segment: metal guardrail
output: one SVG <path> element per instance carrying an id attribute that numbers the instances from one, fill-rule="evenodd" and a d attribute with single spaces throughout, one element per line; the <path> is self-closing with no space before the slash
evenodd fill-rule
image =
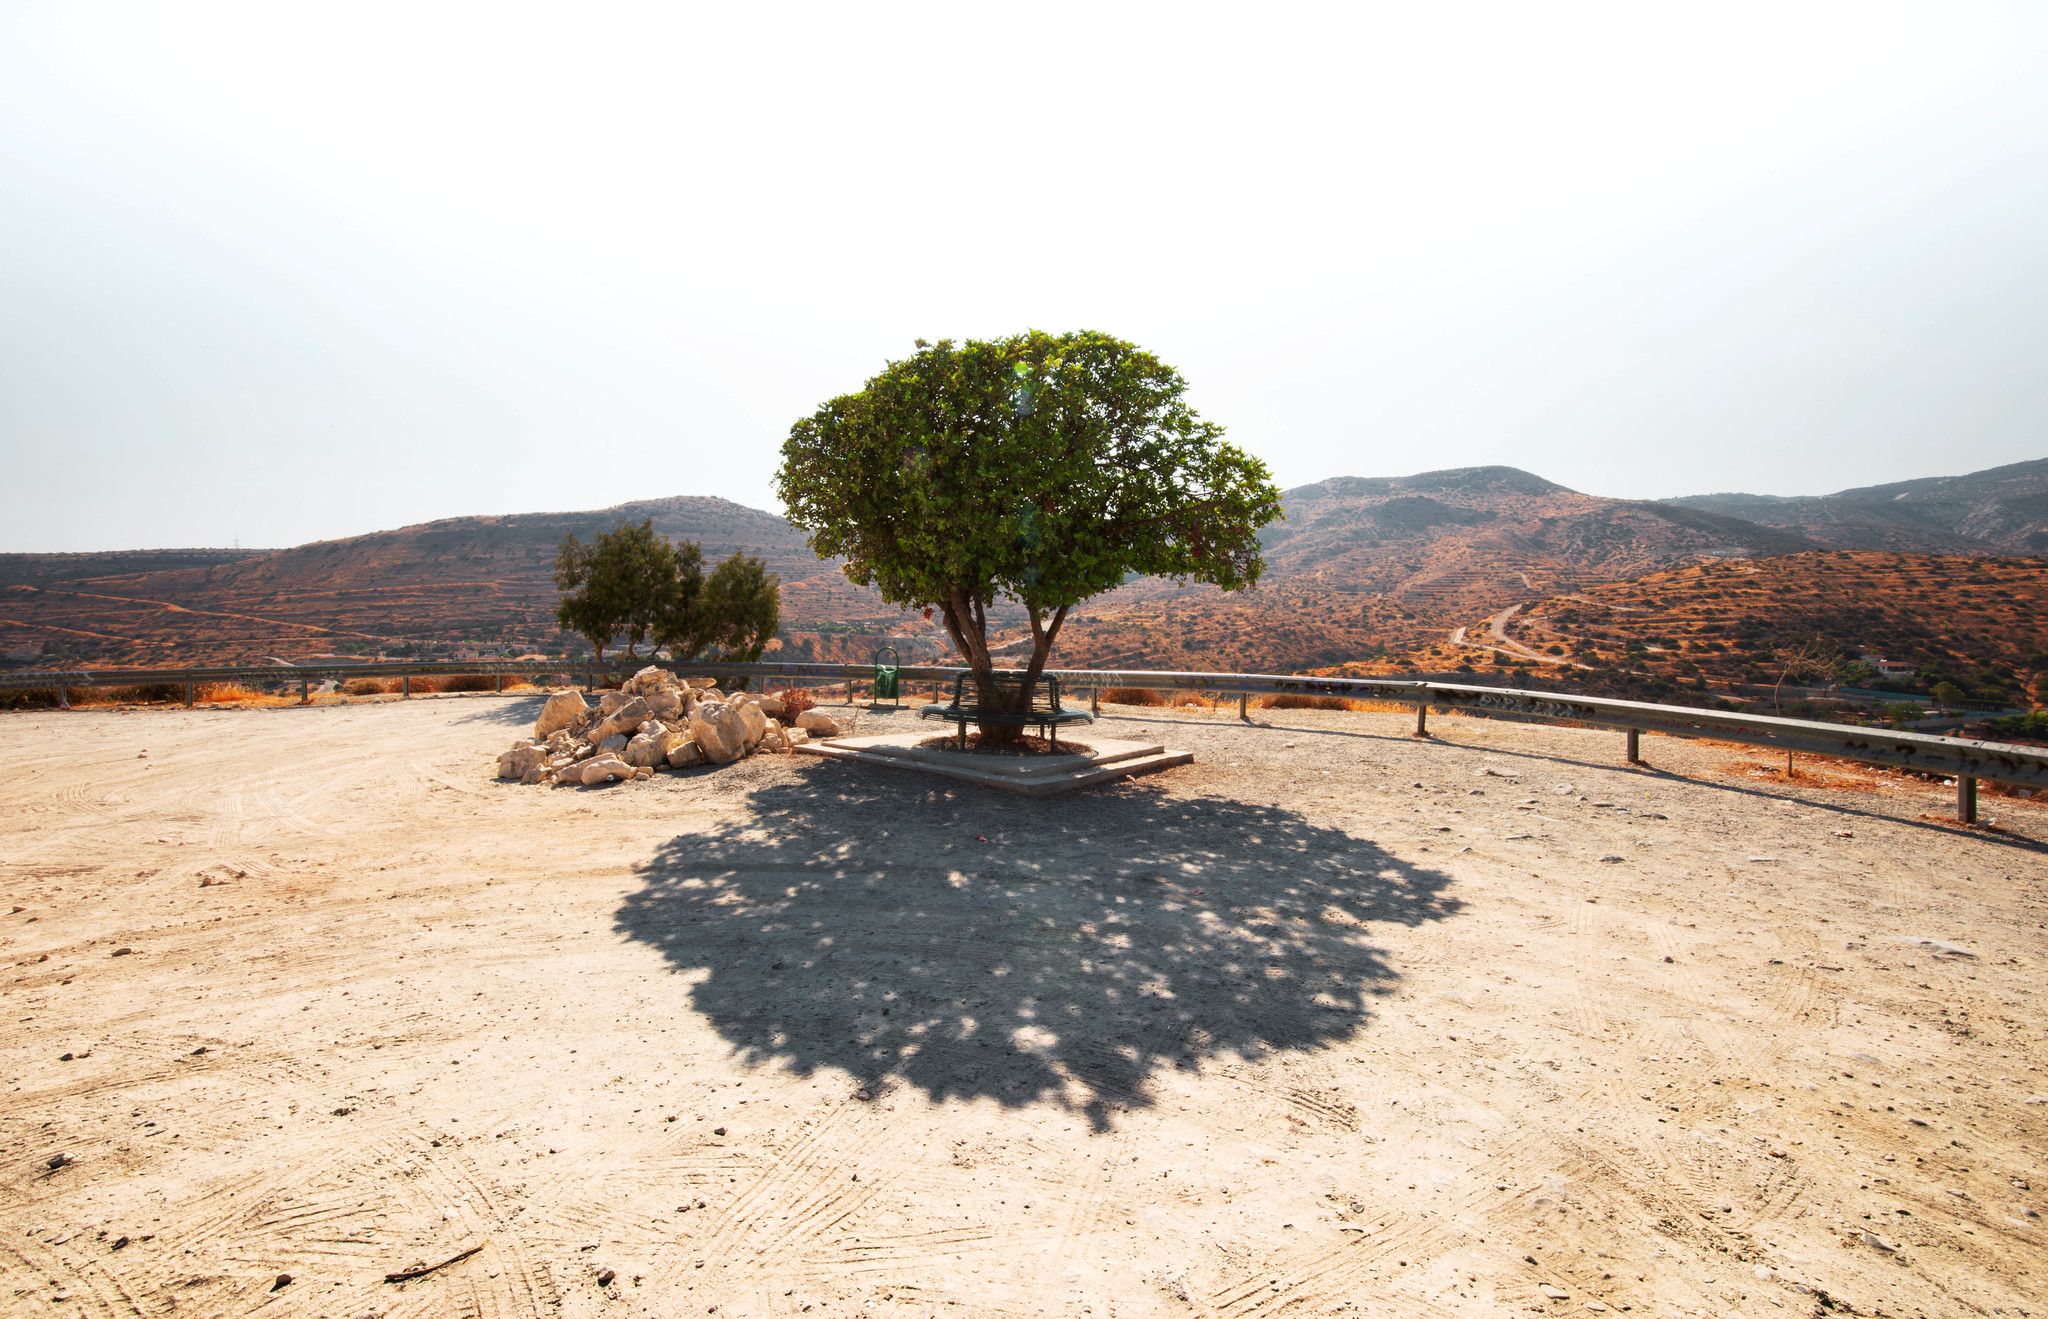
<path id="1" fill-rule="evenodd" d="M 1429 681 L 1224 673 L 1048 669 L 1071 691 L 1129 687 L 1239 694 L 1241 716 L 1249 696 L 1291 694 L 1373 700 L 1415 706 L 1417 735 L 1425 736 L 1431 710 L 1540 723 L 1571 722 L 1623 731 L 1629 764 L 1640 763 L 1641 733 L 1727 742 L 1886 766 L 1955 779 L 1960 820 L 1975 822 L 1977 782 L 1985 780 L 2034 789 L 2048 788 L 2048 750 L 1928 734 L 1539 691 Z M 305 698 L 315 678 L 489 675 L 502 678 L 562 675 L 596 684 L 598 678 L 633 672 L 652 661 L 636 659 L 600 665 L 557 661 L 480 661 L 237 666 L 173 669 L 116 669 L 0 672 L 0 690 L 55 689 L 61 696 L 66 688 L 186 684 L 188 705 L 197 683 L 296 680 Z M 677 675 L 846 683 L 851 701 L 854 684 L 874 677 L 871 664 L 654 662 Z M 965 670 L 958 666 L 904 665 L 897 670 L 900 680 L 949 682 Z"/>

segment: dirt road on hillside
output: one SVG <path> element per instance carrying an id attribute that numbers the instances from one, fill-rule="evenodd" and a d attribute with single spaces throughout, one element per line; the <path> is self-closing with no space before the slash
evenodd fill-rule
<path id="1" fill-rule="evenodd" d="M 488 777 L 538 700 L 481 697 L 294 709 L 41 712 L 0 716 L 6 1021 L 0 1028 L 0 1292 L 8 1312 L 101 1315 L 1503 1315 L 2037 1314 L 2045 1282 L 2048 811 L 2006 799 L 1987 804 L 2006 832 L 1967 833 L 1935 821 L 1952 803 L 1935 785 L 1789 783 L 1740 751 L 1646 738 L 1649 771 L 1621 766 L 1621 735 L 1444 718 L 1418 743 L 1405 715 L 1263 711 L 1264 728 L 1217 713 L 1105 709 L 1112 736 L 1148 730 L 1199 755 L 1192 767 L 1066 798 L 1028 801 L 885 769 L 779 756 L 605 789 L 530 789 Z M 910 725 L 909 714 L 868 716 L 865 733 Z"/>

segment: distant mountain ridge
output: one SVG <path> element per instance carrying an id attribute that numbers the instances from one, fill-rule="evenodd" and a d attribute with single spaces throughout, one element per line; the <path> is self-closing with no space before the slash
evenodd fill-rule
<path id="1" fill-rule="evenodd" d="M 802 534 L 776 515 L 715 497 L 673 496 L 584 511 L 458 517 L 274 551 L 140 551 L 82 555 L 0 555 L 0 644 L 35 637 L 96 661 L 144 664 L 238 659 L 256 655 L 300 656 L 350 645 L 375 651 L 414 642 L 465 640 L 522 646 L 558 646 L 552 569 L 558 545 L 570 533 L 584 539 L 619 525 L 649 520 L 661 535 L 697 541 L 711 564 L 738 552 L 759 557 L 785 582 L 785 600 L 799 612 L 811 597 L 837 612 L 878 605 L 809 551 Z"/>
<path id="2" fill-rule="evenodd" d="M 1733 493 L 1690 496 L 1664 502 L 1801 533 L 1830 548 L 1887 549 L 1908 552 L 2028 555 L 2048 553 L 2048 459 L 2039 459 L 1952 477 L 1925 478 L 1840 491 L 1830 495 L 1790 497 Z"/>
<path id="3" fill-rule="evenodd" d="M 1394 478 L 1334 478 L 1283 491 L 1284 520 L 1261 531 L 1268 569 L 1258 591 L 1228 596 L 1211 588 L 1184 589 L 1156 578 L 1135 582 L 1083 606 L 1062 642 L 1079 663 L 1200 669 L 1326 665 L 1381 648 L 1403 650 L 1443 636 L 1449 625 L 1521 602 L 1697 562 L 1791 554 L 1817 547 L 1806 535 L 1698 509 L 1585 495 L 1518 468 L 1491 466 L 1441 470 Z"/>
<path id="4" fill-rule="evenodd" d="M 1515 467 L 1464 467 L 1386 478 L 1337 477 L 1284 491 L 1286 519 L 1261 533 L 1268 567 L 1260 589 L 1237 596 L 1145 578 L 1081 605 L 1061 637 L 1064 662 L 1191 668 L 1304 667 L 1425 643 L 1454 627 L 1519 603 L 1713 560 L 1766 558 L 1831 547 L 2017 554 L 2038 552 L 2048 521 L 2048 461 L 1807 499 L 1727 494 L 1666 501 L 1619 500 L 1584 494 Z M 583 511 L 459 517 L 279 550 L 163 550 L 54 555 L 0 555 L 0 651 L 108 663 L 157 664 L 394 648 L 414 641 L 557 649 L 551 569 L 559 541 L 646 519 L 663 535 L 697 541 L 712 562 L 738 551 L 761 557 L 784 581 L 784 626 L 814 649 L 832 635 L 884 632 L 936 640 L 934 624 L 891 607 L 810 552 L 803 533 L 778 516 L 716 497 L 672 496 Z"/>

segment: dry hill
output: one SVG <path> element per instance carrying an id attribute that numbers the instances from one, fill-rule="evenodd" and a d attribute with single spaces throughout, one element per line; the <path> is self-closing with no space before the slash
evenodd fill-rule
<path id="1" fill-rule="evenodd" d="M 1236 596 L 1144 578 L 1087 604 L 1068 624 L 1059 656 L 1066 665 L 1295 671 L 1361 663 L 1391 669 L 1457 637 L 1488 645 L 1489 620 L 1513 608 L 1705 564 L 1746 563 L 1813 551 L 1826 541 L 1862 536 L 1881 546 L 1910 524 L 1928 535 L 1975 536 L 1981 552 L 2015 552 L 2041 533 L 2031 515 L 2048 463 L 1804 501 L 1764 501 L 1786 525 L 1766 526 L 1728 511 L 1743 495 L 1658 503 L 1587 496 L 1513 467 L 1462 468 L 1397 478 L 1337 478 L 1285 491 L 1286 519 L 1263 534 L 1269 569 L 1261 589 Z M 785 656 L 862 661 L 886 638 L 910 661 L 945 654 L 936 626 L 888 606 L 809 551 L 800 532 L 778 517 L 716 498 L 672 497 L 583 512 L 457 518 L 272 552 L 219 550 L 0 556 L 0 651 L 19 663 L 164 664 L 341 654 L 562 651 L 569 642 L 554 626 L 551 566 L 559 540 L 650 517 L 663 535 L 698 541 L 713 561 L 738 550 L 761 556 L 784 580 Z M 1917 601 L 1910 572 L 1877 573 L 1856 588 L 1881 593 L 1875 605 Z"/>
<path id="2" fill-rule="evenodd" d="M 2048 552 L 2048 458 L 1953 477 L 1929 478 L 1847 490 L 1819 497 L 1782 497 L 1732 493 L 1687 497 L 1670 503 L 1798 532 L 1829 546 L 1963 554 L 2035 554 Z"/>
<path id="3" fill-rule="evenodd" d="M 399 651 L 464 643 L 514 651 L 559 648 L 551 568 L 559 541 L 648 518 L 664 536 L 697 541 L 712 563 L 737 551 L 761 557 L 785 582 L 785 615 L 794 623 L 821 621 L 845 629 L 878 614 L 892 623 L 898 614 L 809 552 L 800 533 L 776 516 L 713 497 L 670 497 L 584 512 L 465 517 L 275 551 L 0 556 L 0 628 L 9 638 L 99 663 L 154 664 Z"/>
<path id="4" fill-rule="evenodd" d="M 1387 479 L 1337 478 L 1284 492 L 1285 521 L 1265 531 L 1268 574 L 1260 590 L 1237 595 L 1146 579 L 1095 601 L 1071 627 L 1065 653 L 1074 663 L 1216 670 L 1310 668 L 1382 653 L 1401 654 L 1440 639 L 1456 622 L 1520 602 L 1688 563 L 1784 554 L 1812 547 L 1804 536 L 1700 510 L 1583 495 L 1516 468 L 1482 466 Z"/>
<path id="5" fill-rule="evenodd" d="M 1663 698 L 1679 691 L 1722 693 L 1777 682 L 1787 653 L 1805 646 L 1849 662 L 1880 657 L 1918 671 L 1920 689 L 1946 677 L 1974 701 L 2025 706 L 2036 682 L 2048 669 L 2048 574 L 2040 560 L 1823 551 L 1756 560 L 1697 564 L 1525 603 L 1453 630 L 1451 637 L 1399 657 L 1427 671 L 1468 663 L 1483 671 L 1519 666 L 1538 679 L 1582 689 Z M 1886 683 L 1872 671 L 1842 670 L 1831 676 L 1849 686 L 1908 689 L 1912 681 Z M 1343 666 L 1342 672 L 1384 671 L 1393 664 Z"/>

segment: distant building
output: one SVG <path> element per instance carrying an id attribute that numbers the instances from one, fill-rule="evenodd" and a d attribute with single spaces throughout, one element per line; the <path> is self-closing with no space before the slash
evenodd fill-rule
<path id="1" fill-rule="evenodd" d="M 1916 675 L 1916 667 L 1909 663 L 1890 660 L 1880 655 L 1866 652 L 1861 656 L 1862 661 L 1873 666 L 1878 677 L 1882 679 L 1897 679 L 1910 680 Z"/>

